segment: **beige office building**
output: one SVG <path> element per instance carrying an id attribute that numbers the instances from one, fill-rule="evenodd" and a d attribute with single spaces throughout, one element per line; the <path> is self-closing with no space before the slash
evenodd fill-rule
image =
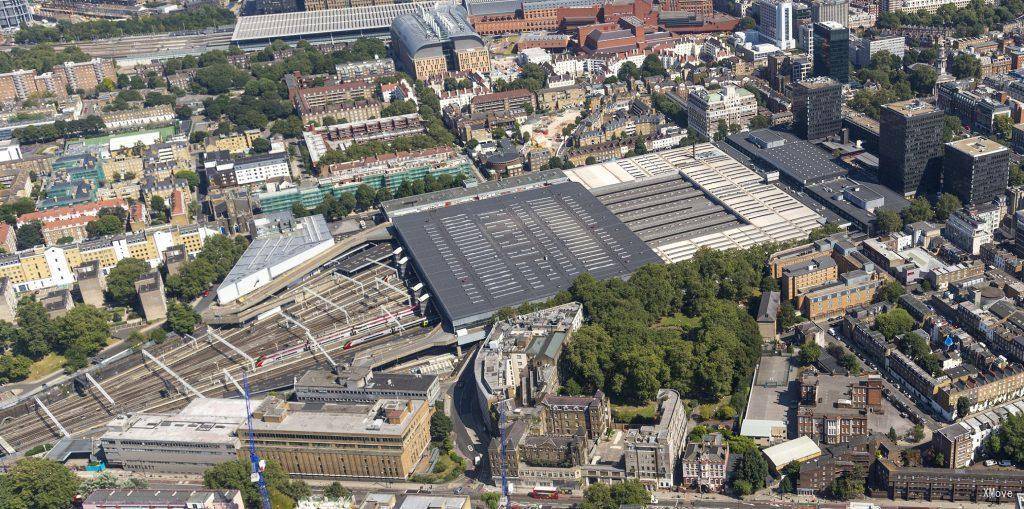
<path id="1" fill-rule="evenodd" d="M 428 447 L 430 441 L 429 426 L 431 410 L 426 401 L 413 399 L 383 399 L 368 405 L 288 402 L 270 396 L 254 411 L 253 434 L 257 451 L 262 459 L 278 461 L 287 473 L 293 476 L 316 479 L 354 478 L 403 480 L 408 478 Z M 238 430 L 239 436 L 246 436 L 249 430 L 244 425 Z M 239 451 L 240 457 L 248 458 L 248 451 Z"/>

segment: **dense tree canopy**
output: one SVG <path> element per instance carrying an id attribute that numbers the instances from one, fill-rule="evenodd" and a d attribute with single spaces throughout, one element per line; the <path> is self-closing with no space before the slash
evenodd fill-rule
<path id="1" fill-rule="evenodd" d="M 669 265 L 651 265 L 640 268 L 628 282 L 615 279 L 600 282 L 586 274 L 577 278 L 569 292 L 555 298 L 562 301 L 573 299 L 582 302 L 590 323 L 580 329 L 566 348 L 562 358 L 566 389 L 572 393 L 591 393 L 600 388 L 616 402 L 642 403 L 653 399 L 660 388 L 673 388 L 685 396 L 713 402 L 727 395 L 743 392 L 759 353 L 761 341 L 752 318 L 739 303 L 755 295 L 767 281 L 762 272 L 770 247 L 761 247 L 748 250 L 721 252 L 701 249 L 692 260 Z M 691 328 L 659 327 L 661 319 L 678 313 L 691 317 L 698 326 Z"/>
<path id="2" fill-rule="evenodd" d="M 149 266 L 145 261 L 134 258 L 126 258 L 119 261 L 107 276 L 107 291 L 112 302 L 117 305 L 124 306 L 129 306 L 134 302 L 136 297 L 135 282 L 144 274 L 150 270 Z"/>
<path id="3" fill-rule="evenodd" d="M 251 465 L 246 461 L 234 460 L 213 467 L 205 471 L 203 475 L 204 485 L 209 488 L 220 489 L 237 489 L 241 491 L 245 505 L 249 507 L 261 507 L 261 497 L 255 484 L 250 481 Z M 272 499 L 284 496 L 282 502 L 294 504 L 295 496 L 308 496 L 310 488 L 300 481 L 290 481 L 287 474 L 275 460 L 268 460 L 263 475 Z"/>
<path id="4" fill-rule="evenodd" d="M 27 458 L 19 461 L 9 468 L 6 473 L 0 475 L 0 509 L 67 509 L 71 507 L 72 500 L 76 494 L 80 481 L 74 474 L 63 465 L 55 461 L 33 458 Z"/>
<path id="5" fill-rule="evenodd" d="M 586 489 L 583 502 L 579 504 L 579 509 L 617 509 L 623 505 L 645 505 L 650 503 L 651 499 L 650 494 L 642 484 L 635 480 L 629 480 L 622 483 L 611 485 L 603 483 L 592 484 Z"/>
<path id="6" fill-rule="evenodd" d="M 914 12 L 888 12 L 879 14 L 877 26 L 881 28 L 893 28 L 909 25 L 918 25 L 953 28 L 958 37 L 972 37 L 980 35 L 988 31 L 997 29 L 1024 13 L 1024 3 L 1020 0 L 1006 0 L 993 5 L 980 0 L 973 0 L 970 4 L 960 8 L 951 3 L 943 5 L 933 13 L 922 10 Z"/>
<path id="7" fill-rule="evenodd" d="M 184 265 L 179 273 L 168 277 L 166 283 L 167 294 L 188 303 L 195 299 L 212 285 L 222 280 L 241 256 L 247 246 L 245 239 L 240 237 L 233 239 L 220 235 L 216 235 L 208 238 L 203 248 L 195 258 Z"/>

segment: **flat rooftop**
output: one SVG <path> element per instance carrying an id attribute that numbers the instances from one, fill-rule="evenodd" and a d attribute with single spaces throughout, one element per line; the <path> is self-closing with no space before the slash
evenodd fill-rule
<path id="1" fill-rule="evenodd" d="M 480 200 L 527 189 L 555 184 L 567 181 L 566 175 L 559 170 L 546 170 L 548 171 L 530 172 L 519 176 L 498 180 L 485 182 L 461 188 L 456 188 L 432 192 L 409 197 L 392 199 L 381 203 L 381 208 L 388 217 L 392 219 L 398 216 L 457 204 L 468 201 Z"/>
<path id="2" fill-rule="evenodd" d="M 745 133 L 737 133 L 726 138 L 728 143 L 737 148 L 756 161 L 768 166 L 782 175 L 788 180 L 804 185 L 809 185 L 847 175 L 847 170 L 834 160 L 830 153 L 788 131 L 780 129 L 761 129 Z"/>
<path id="3" fill-rule="evenodd" d="M 383 399 L 373 404 L 344 404 L 309 402 L 287 402 L 288 409 L 281 422 L 268 422 L 261 420 L 253 419 L 253 430 L 259 432 L 271 432 L 275 431 L 325 433 L 332 434 L 389 435 L 402 435 L 409 426 L 412 420 L 407 416 L 402 419 L 400 423 L 393 424 L 379 418 L 380 411 L 383 405 L 399 403 L 410 405 L 408 415 L 415 414 L 422 406 L 427 404 L 425 400 L 399 400 Z"/>
<path id="4" fill-rule="evenodd" d="M 847 193 L 858 198 L 874 200 L 880 198 L 884 201 L 880 209 L 892 210 L 897 212 L 909 205 L 909 201 L 899 194 L 880 184 L 855 180 L 845 176 L 813 185 L 807 186 L 804 190 L 809 197 L 831 208 L 839 210 L 844 214 L 868 225 L 875 217 L 874 212 L 860 207 L 849 201 L 846 196 Z"/>
<path id="5" fill-rule="evenodd" d="M 1006 147 L 992 140 L 982 137 L 973 137 L 947 143 L 946 145 L 973 157 L 977 157 L 1008 150 Z"/>
<path id="6" fill-rule="evenodd" d="M 583 184 L 663 258 L 671 262 L 689 259 L 701 247 L 716 249 L 747 248 L 760 243 L 805 239 L 809 232 L 821 224 L 821 216 L 775 185 L 765 183 L 763 177 L 720 148 L 710 144 L 701 144 L 691 148 L 678 148 L 566 170 L 569 179 Z"/>
<path id="7" fill-rule="evenodd" d="M 906 117 L 913 117 L 928 114 L 937 111 L 937 107 L 919 99 L 912 99 L 904 101 L 889 104 L 882 106 Z"/>
<path id="8" fill-rule="evenodd" d="M 644 264 L 661 262 L 655 253 L 582 186 L 576 183 L 562 183 L 392 218 L 394 228 L 446 321 L 457 327 L 485 320 L 502 307 L 543 300 L 569 287 L 578 274 L 588 273 L 598 279 L 627 276 Z"/>
<path id="9" fill-rule="evenodd" d="M 102 440 L 130 440 L 189 443 L 199 443 L 212 442 L 221 443 L 234 440 L 236 428 L 246 419 L 246 408 L 245 399 L 203 398 L 194 400 L 176 414 L 170 415 L 142 414 L 129 417 L 117 417 L 109 423 L 106 431 L 102 436 Z M 260 401 L 253 401 L 257 406 Z"/>

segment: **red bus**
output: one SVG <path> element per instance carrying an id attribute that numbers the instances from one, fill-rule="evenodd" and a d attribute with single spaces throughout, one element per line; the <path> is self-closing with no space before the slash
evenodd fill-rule
<path id="1" fill-rule="evenodd" d="M 555 487 L 547 486 L 537 486 L 530 492 L 529 496 L 533 498 L 540 499 L 558 499 L 559 495 L 558 491 Z"/>

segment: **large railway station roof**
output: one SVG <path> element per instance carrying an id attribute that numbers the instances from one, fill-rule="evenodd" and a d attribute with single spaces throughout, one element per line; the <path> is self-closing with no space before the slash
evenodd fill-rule
<path id="1" fill-rule="evenodd" d="M 545 299 L 570 286 L 576 276 L 586 272 L 598 279 L 627 276 L 645 263 L 660 263 L 659 257 L 580 184 L 568 182 L 393 218 L 393 224 L 419 273 L 428 285 L 437 307 L 446 320 L 456 328 L 485 320 L 500 308 Z"/>
<path id="2" fill-rule="evenodd" d="M 387 33 L 393 21 L 399 16 L 425 10 L 430 11 L 435 9 L 439 2 L 433 0 L 427 1 L 401 3 L 322 10 L 318 11 L 307 11 L 239 17 L 231 40 L 237 42 L 308 37 L 336 34 L 364 34 L 368 32 L 375 32 Z"/>

